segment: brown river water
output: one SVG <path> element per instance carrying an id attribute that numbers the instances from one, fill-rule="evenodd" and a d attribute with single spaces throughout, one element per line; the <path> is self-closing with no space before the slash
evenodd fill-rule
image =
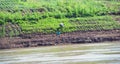
<path id="1" fill-rule="evenodd" d="M 14 49 L 10 49 L 0 50 L 0 64 L 120 64 L 120 41 L 116 42 L 112 42 L 96 43 L 79 44 L 65 45 L 54 46 L 42 47 L 28 48 Z"/>

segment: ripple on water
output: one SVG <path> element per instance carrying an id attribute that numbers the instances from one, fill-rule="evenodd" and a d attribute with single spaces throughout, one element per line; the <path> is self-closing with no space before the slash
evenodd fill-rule
<path id="1" fill-rule="evenodd" d="M 17 50 L 14 50 L 11 52 L 10 51 L 6 52 L 7 51 L 0 52 L 0 64 L 120 64 L 120 46 L 117 44 L 112 45 L 110 44 L 109 46 L 109 43 L 105 43 L 105 45 L 103 44 L 99 46 L 99 42 L 98 44 L 92 44 L 88 46 L 85 46 L 88 44 L 80 45 L 72 45 L 74 46 L 73 49 L 71 44 L 71 46 L 67 46 L 63 47 L 64 46 L 54 47 L 48 47 L 45 49 L 44 50 L 45 46 L 44 48 L 39 48 L 25 50 L 21 51 L 23 50 L 18 50 L 20 52 L 17 52 Z M 55 51 L 56 52 L 47 52 L 41 53 L 41 51 L 46 51 L 46 49 L 52 50 L 54 49 L 55 50 L 60 50 L 59 52 Z M 63 48 L 67 48 L 66 47 L 70 50 L 67 50 L 63 49 Z M 24 51 L 25 54 L 20 54 Z M 12 55 L 8 53 L 12 53 L 13 52 L 13 54 Z M 59 48 L 62 48 L 62 49 L 61 51 Z M 36 51 L 36 49 L 38 50 L 40 51 Z M 70 49 L 68 48 L 71 47 Z M 86 47 L 88 48 L 85 48 Z"/>

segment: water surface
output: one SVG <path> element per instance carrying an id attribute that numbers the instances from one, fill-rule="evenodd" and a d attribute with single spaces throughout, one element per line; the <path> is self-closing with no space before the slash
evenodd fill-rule
<path id="1" fill-rule="evenodd" d="M 70 45 L 54 46 L 45 47 L 29 48 L 14 49 L 4 50 L 0 50 L 0 64 L 120 64 L 120 43 L 118 42 L 106 42 L 102 43 L 97 43 L 81 44 Z"/>

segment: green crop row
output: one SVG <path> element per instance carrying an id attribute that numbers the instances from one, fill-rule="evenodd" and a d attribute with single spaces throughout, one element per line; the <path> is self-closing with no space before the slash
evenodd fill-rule
<path id="1" fill-rule="evenodd" d="M 48 18 L 39 20 L 35 23 L 33 23 L 26 21 L 19 21 L 22 23 L 19 23 L 19 27 L 21 28 L 23 33 L 37 33 L 35 32 L 40 33 L 38 32 L 43 33 L 48 33 L 46 34 L 51 33 L 55 33 L 58 27 L 59 27 L 59 23 L 62 23 L 60 22 L 64 23 L 65 26 L 64 27 L 62 31 L 61 31 L 62 33 L 69 32 L 77 31 L 81 30 L 81 31 L 96 30 L 103 30 L 116 29 L 120 29 L 120 24 L 114 20 L 115 19 L 111 16 L 98 16 L 94 17 L 90 17 L 84 18 L 85 17 L 81 18 L 82 17 L 76 18 L 70 18 L 72 19 L 66 18 L 62 19 Z M 12 31 L 12 29 L 10 33 L 14 33 Z"/>
<path id="2" fill-rule="evenodd" d="M 40 20 L 35 24 L 31 24 L 30 22 L 25 22 L 19 25 L 21 26 L 23 31 L 26 32 L 30 33 L 32 32 L 36 32 L 51 33 L 55 33 L 57 28 L 59 27 L 59 23 L 63 22 L 65 25 L 65 27 L 64 27 L 62 32 L 68 32 L 80 30 L 85 30 L 83 31 L 90 30 L 100 30 L 115 29 L 119 29 L 120 25 L 119 23 L 114 20 L 111 16 L 100 16 L 96 17 L 88 17 L 87 19 L 85 18 L 81 18 L 77 19 L 79 18 L 65 19 L 67 18 L 63 19 L 48 18 Z"/>
<path id="3" fill-rule="evenodd" d="M 119 6 L 115 5 L 111 2 L 110 2 L 108 7 L 108 4 L 106 3 L 101 2 L 103 1 L 89 0 L 69 0 L 71 1 L 65 0 L 53 0 L 55 1 L 51 0 L 28 0 L 25 2 L 23 2 L 19 0 L 19 2 L 15 2 L 17 3 L 15 5 L 13 1 L 11 2 L 9 2 L 10 0 L 9 1 L 3 0 L 3 2 L 0 2 L 1 4 L 8 3 L 7 5 L 0 5 L 0 8 L 2 8 L 0 12 L 0 18 L 5 18 L 7 22 L 8 21 L 15 22 L 18 20 L 24 20 L 22 21 L 26 20 L 29 21 L 33 20 L 37 20 L 51 17 L 59 19 L 62 18 L 72 18 L 93 16 L 104 15 L 108 15 L 110 13 L 115 13 L 119 11 Z M 8 7 L 8 9 L 7 9 L 2 6 Z M 110 5 L 112 7 L 109 7 Z M 11 6 L 12 8 L 12 9 L 10 8 Z"/>

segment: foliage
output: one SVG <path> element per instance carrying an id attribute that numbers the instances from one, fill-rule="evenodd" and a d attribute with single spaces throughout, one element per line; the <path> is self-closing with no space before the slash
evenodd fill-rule
<path id="1" fill-rule="evenodd" d="M 107 16 L 107 15 L 115 13 L 118 13 L 120 10 L 120 4 L 119 0 L 68 0 L 70 1 L 66 0 L 0 0 L 0 25 L 3 25 L 5 21 L 6 22 L 9 22 L 13 24 L 18 24 L 24 33 L 40 32 L 45 33 L 55 33 L 57 28 L 59 27 L 59 23 L 63 22 L 65 25 L 63 32 L 70 32 L 80 30 L 86 31 L 89 30 L 102 30 L 115 29 L 119 29 L 120 25 L 110 16 Z"/>

